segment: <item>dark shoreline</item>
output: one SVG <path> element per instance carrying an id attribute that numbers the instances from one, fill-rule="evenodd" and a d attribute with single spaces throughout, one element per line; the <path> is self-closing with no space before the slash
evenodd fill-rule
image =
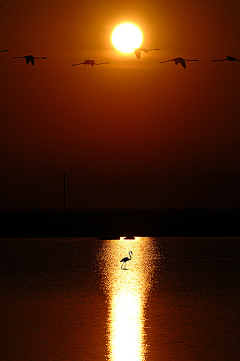
<path id="1" fill-rule="evenodd" d="M 195 208 L 195 209 L 180 210 L 174 209 L 151 210 L 141 209 L 116 209 L 94 210 L 70 211 L 63 212 L 55 210 L 13 211 L 0 211 L 1 226 L 0 233 L 0 238 L 40 238 L 63 237 L 103 237 L 138 236 L 173 237 L 234 237 L 238 237 L 240 233 L 240 209 L 234 210 L 207 210 Z"/>

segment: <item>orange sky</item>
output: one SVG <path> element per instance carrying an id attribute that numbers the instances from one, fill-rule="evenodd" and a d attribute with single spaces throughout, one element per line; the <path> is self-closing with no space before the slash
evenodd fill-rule
<path id="1" fill-rule="evenodd" d="M 0 139 L 1 154 L 0 209 L 51 208 L 62 208 L 61 174 L 64 170 L 69 181 L 67 189 L 67 208 L 110 207 L 206 207 L 239 207 L 240 153 L 239 141 L 240 121 L 240 62 L 223 62 L 213 63 L 213 59 L 226 58 L 227 54 L 240 59 L 240 3 L 236 1 L 172 1 L 113 1 L 60 1 L 2 0 L 0 11 L 0 50 L 9 49 L 7 53 L 0 53 L 1 128 Z M 160 48 L 160 51 L 143 54 L 139 61 L 134 54 L 124 55 L 115 50 L 111 43 L 111 32 L 116 25 L 124 21 L 134 22 L 141 28 L 144 38 L 142 45 L 147 48 Z M 189 62 L 186 69 L 171 62 L 162 65 L 158 62 L 176 57 L 198 59 L 200 62 Z M 71 67 L 70 64 L 82 62 L 86 59 L 95 59 L 97 63 L 109 61 L 110 65 L 94 67 L 86 66 Z M 48 60 L 37 60 L 34 66 L 14 57 L 28 55 L 47 56 Z"/>

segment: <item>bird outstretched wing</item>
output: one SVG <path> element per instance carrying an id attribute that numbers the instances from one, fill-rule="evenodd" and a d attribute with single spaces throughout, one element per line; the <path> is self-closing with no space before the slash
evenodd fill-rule
<path id="1" fill-rule="evenodd" d="M 184 68 L 185 70 L 186 68 L 186 64 L 184 59 L 180 58 L 176 58 L 175 61 L 176 66 L 179 62 Z"/>

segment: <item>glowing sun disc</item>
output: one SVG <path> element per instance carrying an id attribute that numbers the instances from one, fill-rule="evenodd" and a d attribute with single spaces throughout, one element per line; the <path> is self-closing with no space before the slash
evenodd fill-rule
<path id="1" fill-rule="evenodd" d="M 111 39 L 114 46 L 118 51 L 125 53 L 130 53 L 134 51 L 134 49 L 139 48 L 142 43 L 142 38 L 143 38 L 141 30 L 135 25 L 131 23 L 122 23 L 115 28 L 112 33 Z"/>

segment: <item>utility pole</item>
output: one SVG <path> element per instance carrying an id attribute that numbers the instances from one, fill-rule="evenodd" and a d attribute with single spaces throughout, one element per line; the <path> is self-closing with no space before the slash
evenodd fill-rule
<path id="1" fill-rule="evenodd" d="M 62 172 L 62 174 L 63 180 L 61 180 L 61 184 L 65 185 L 64 186 L 64 213 L 65 211 L 65 187 L 66 181 L 68 186 L 68 180 L 65 179 L 65 172 Z"/>

